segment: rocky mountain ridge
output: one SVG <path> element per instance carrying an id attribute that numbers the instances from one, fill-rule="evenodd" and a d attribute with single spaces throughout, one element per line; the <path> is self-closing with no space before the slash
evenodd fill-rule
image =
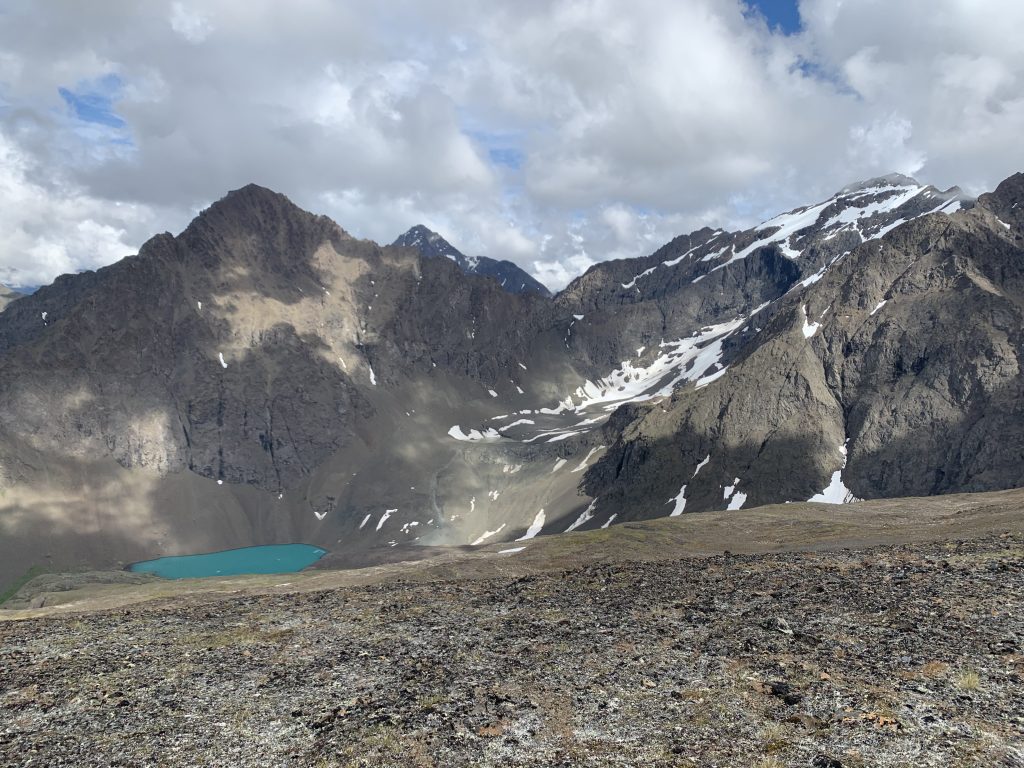
<path id="1" fill-rule="evenodd" d="M 351 237 L 331 220 L 301 211 L 283 196 L 251 185 L 212 205 L 178 236 L 157 235 L 134 256 L 97 272 L 65 277 L 8 307 L 0 317 L 0 510 L 9 578 L 42 559 L 65 568 L 249 544 L 306 541 L 357 559 L 379 549 L 412 554 L 417 546 L 490 543 L 672 514 L 823 497 L 826 501 L 1020 486 L 1016 446 L 1024 442 L 1017 406 L 1022 182 L 1019 173 L 974 203 L 957 190 L 938 191 L 901 176 L 871 180 L 739 234 L 706 229 L 675 239 L 648 258 L 598 264 L 552 299 L 505 290 L 492 278 L 465 272 L 453 259 L 422 255 L 414 245 L 383 247 Z"/>
<path id="2" fill-rule="evenodd" d="M 507 291 L 514 294 L 532 292 L 544 297 L 552 297 L 549 289 L 513 262 L 482 256 L 467 257 L 437 233 L 422 225 L 416 225 L 398 237 L 391 246 L 415 248 L 424 258 L 434 258 L 441 257 L 451 259 L 466 273 L 492 277 Z"/>

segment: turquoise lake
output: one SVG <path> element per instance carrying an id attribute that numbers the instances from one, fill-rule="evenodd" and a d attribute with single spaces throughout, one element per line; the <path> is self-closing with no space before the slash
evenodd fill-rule
<path id="1" fill-rule="evenodd" d="M 297 572 L 313 564 L 327 553 L 325 549 L 305 544 L 285 544 L 247 547 L 202 554 L 166 557 L 135 563 L 129 566 L 129 571 L 150 573 L 169 579 L 196 578 L 245 574 L 276 574 Z"/>

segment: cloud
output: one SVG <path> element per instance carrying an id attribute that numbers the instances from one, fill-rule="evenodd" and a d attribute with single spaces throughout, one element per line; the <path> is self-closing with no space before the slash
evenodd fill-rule
<path id="1" fill-rule="evenodd" d="M 251 180 L 280 190 L 307 208 L 330 215 L 353 234 L 386 242 L 419 221 L 439 230 L 461 250 L 514 260 L 556 288 L 597 260 L 648 254 L 673 236 L 704 225 L 735 228 L 831 193 L 850 181 L 897 170 L 941 186 L 956 184 L 981 192 L 1024 165 L 1024 52 L 1014 31 L 1024 25 L 1024 5 L 994 0 L 982 14 L 967 0 L 860 1 L 801 0 L 801 31 L 785 35 L 740 0 L 636 1 L 627 15 L 612 0 L 530 0 L 504 7 L 453 0 L 400 0 L 385 4 L 299 0 L 286 6 L 269 0 L 90 4 L 9 2 L 0 36 L 0 146 L 11 163 L 0 170 L 0 222 L 10 234 L 0 245 L 0 281 L 19 273 L 38 283 L 64 271 L 99 266 L 134 250 L 152 232 L 179 228 L 201 207 Z"/>
<path id="2" fill-rule="evenodd" d="M 21 286 L 34 286 L 49 283 L 56 275 L 113 262 L 136 251 L 138 242 L 155 226 L 157 217 L 145 207 L 131 204 L 116 204 L 96 198 L 64 182 L 53 180 L 47 187 L 33 180 L 39 170 L 9 141 L 0 135 L 0 229 L 3 233 L 4 258 L 0 266 L 0 283 Z"/>
<path id="3" fill-rule="evenodd" d="M 848 152 L 853 165 L 866 165 L 872 167 L 888 167 L 894 171 L 908 175 L 912 175 L 920 171 L 925 164 L 926 158 L 923 152 L 911 148 L 912 126 L 910 121 L 895 114 L 883 118 L 879 118 L 866 125 L 851 126 Z"/>
<path id="4" fill-rule="evenodd" d="M 196 44 L 203 42 L 213 31 L 213 27 L 208 18 L 193 8 L 187 7 L 184 3 L 175 2 L 171 4 L 170 23 L 172 30 L 180 35 L 189 42 Z"/>

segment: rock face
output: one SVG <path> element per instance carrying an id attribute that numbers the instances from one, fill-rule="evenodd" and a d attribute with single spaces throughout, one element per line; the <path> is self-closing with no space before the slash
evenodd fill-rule
<path id="1" fill-rule="evenodd" d="M 551 293 L 545 286 L 518 266 L 508 260 L 497 260 L 484 256 L 467 257 L 437 233 L 421 225 L 416 225 L 400 236 L 392 244 L 393 246 L 414 248 L 425 258 L 445 257 L 455 262 L 464 273 L 491 277 L 498 281 L 503 289 L 514 294 L 530 292 L 549 298 Z"/>
<path id="2" fill-rule="evenodd" d="M 868 498 L 1010 487 L 1021 484 L 1020 449 L 1024 435 L 1020 404 L 1021 213 L 1022 176 L 1014 176 L 964 214 L 920 217 L 854 249 L 802 290 L 790 293 L 765 312 L 763 327 L 746 328 L 727 373 L 703 390 L 680 390 L 656 406 L 639 406 L 617 416 L 614 446 L 588 477 L 588 492 L 636 509 L 648 508 L 650 494 L 673 498 L 685 484 L 685 496 L 695 509 L 726 508 L 741 492 L 747 506 L 782 500 L 808 500 L 817 494 Z M 693 470 L 710 455 L 697 477 Z"/>
<path id="3" fill-rule="evenodd" d="M 745 233 L 705 229 L 677 238 L 647 258 L 598 264 L 554 298 L 495 280 L 430 231 L 416 227 L 388 248 L 352 238 L 331 220 L 302 211 L 281 195 L 252 185 L 231 193 L 202 213 L 181 235 L 158 234 L 134 256 L 99 271 L 64 277 L 9 306 L 0 316 L 0 476 L 1 582 L 36 564 L 99 567 L 171 553 L 300 540 L 352 555 L 419 545 L 488 543 L 641 518 L 814 498 L 829 501 L 1020 486 L 1024 420 L 1020 400 L 1022 176 L 1016 175 L 976 202 L 893 175 L 850 186 L 828 200 L 777 217 Z"/>

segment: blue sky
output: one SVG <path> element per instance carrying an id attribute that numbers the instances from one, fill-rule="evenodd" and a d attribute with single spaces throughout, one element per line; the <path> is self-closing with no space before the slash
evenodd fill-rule
<path id="1" fill-rule="evenodd" d="M 65 103 L 72 111 L 76 118 L 84 122 L 95 123 L 113 128 L 126 128 L 126 122 L 114 112 L 114 103 L 124 84 L 117 74 L 109 73 L 95 80 L 81 82 L 72 88 L 60 86 L 57 91 Z"/>
<path id="2" fill-rule="evenodd" d="M 749 5 L 760 11 L 766 19 L 770 27 L 788 35 L 798 32 L 800 28 L 800 18 L 797 0 L 749 0 Z"/>

